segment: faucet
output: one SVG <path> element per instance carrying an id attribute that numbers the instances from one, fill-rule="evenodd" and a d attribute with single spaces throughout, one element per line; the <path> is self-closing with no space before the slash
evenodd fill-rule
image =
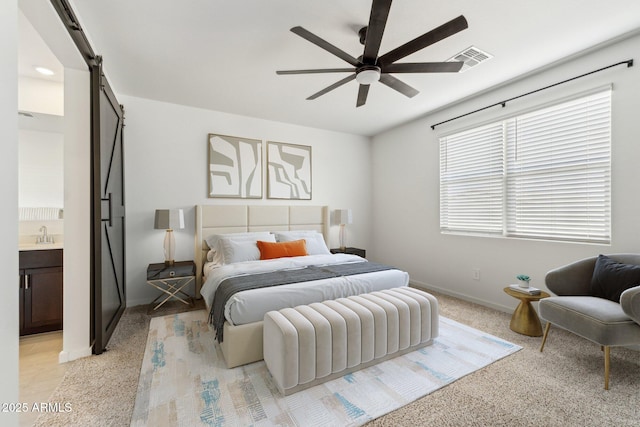
<path id="1" fill-rule="evenodd" d="M 36 242 L 36 243 L 41 244 L 50 243 L 54 243 L 53 238 L 53 237 L 48 235 L 47 232 L 47 227 L 43 225 L 39 230 L 42 234 L 42 235 L 37 237 Z"/>

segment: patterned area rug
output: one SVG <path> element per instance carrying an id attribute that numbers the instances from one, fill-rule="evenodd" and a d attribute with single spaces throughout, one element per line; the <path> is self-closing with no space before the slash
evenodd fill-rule
<path id="1" fill-rule="evenodd" d="M 403 406 L 493 362 L 519 351 L 522 347 L 440 316 L 440 334 L 433 345 L 294 394 L 284 398 L 278 391 L 263 361 L 227 370 L 219 346 L 214 341 L 214 333 L 207 323 L 207 311 L 199 310 L 152 319 L 132 419 L 131 426 L 274 426 L 357 426 Z"/>

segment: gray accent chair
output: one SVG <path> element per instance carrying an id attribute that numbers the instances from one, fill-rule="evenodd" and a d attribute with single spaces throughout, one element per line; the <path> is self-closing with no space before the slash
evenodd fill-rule
<path id="1" fill-rule="evenodd" d="M 617 346 L 635 347 L 640 345 L 640 286 L 632 287 L 622 292 L 619 303 L 603 298 L 592 296 L 591 283 L 597 257 L 590 257 L 550 271 L 544 279 L 549 290 L 558 296 L 542 299 L 539 304 L 539 313 L 541 318 L 547 321 L 540 351 L 543 351 L 551 324 L 578 335 L 600 345 L 604 352 L 605 377 L 604 388 L 609 390 L 610 347 Z M 607 256 L 616 262 L 640 266 L 640 254 L 615 254 Z"/>

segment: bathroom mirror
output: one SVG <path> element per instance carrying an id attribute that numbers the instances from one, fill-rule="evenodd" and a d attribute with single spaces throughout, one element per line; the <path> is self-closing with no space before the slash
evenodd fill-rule
<path id="1" fill-rule="evenodd" d="M 20 220 L 48 220 L 61 219 L 64 202 L 64 153 L 63 116 L 26 112 L 19 112 L 19 192 Z"/>

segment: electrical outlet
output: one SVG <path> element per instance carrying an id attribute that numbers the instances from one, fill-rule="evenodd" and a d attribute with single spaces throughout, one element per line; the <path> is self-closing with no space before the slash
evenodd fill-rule
<path id="1" fill-rule="evenodd" d="M 479 281 L 480 279 L 480 269 L 473 269 L 473 280 L 475 280 Z"/>

